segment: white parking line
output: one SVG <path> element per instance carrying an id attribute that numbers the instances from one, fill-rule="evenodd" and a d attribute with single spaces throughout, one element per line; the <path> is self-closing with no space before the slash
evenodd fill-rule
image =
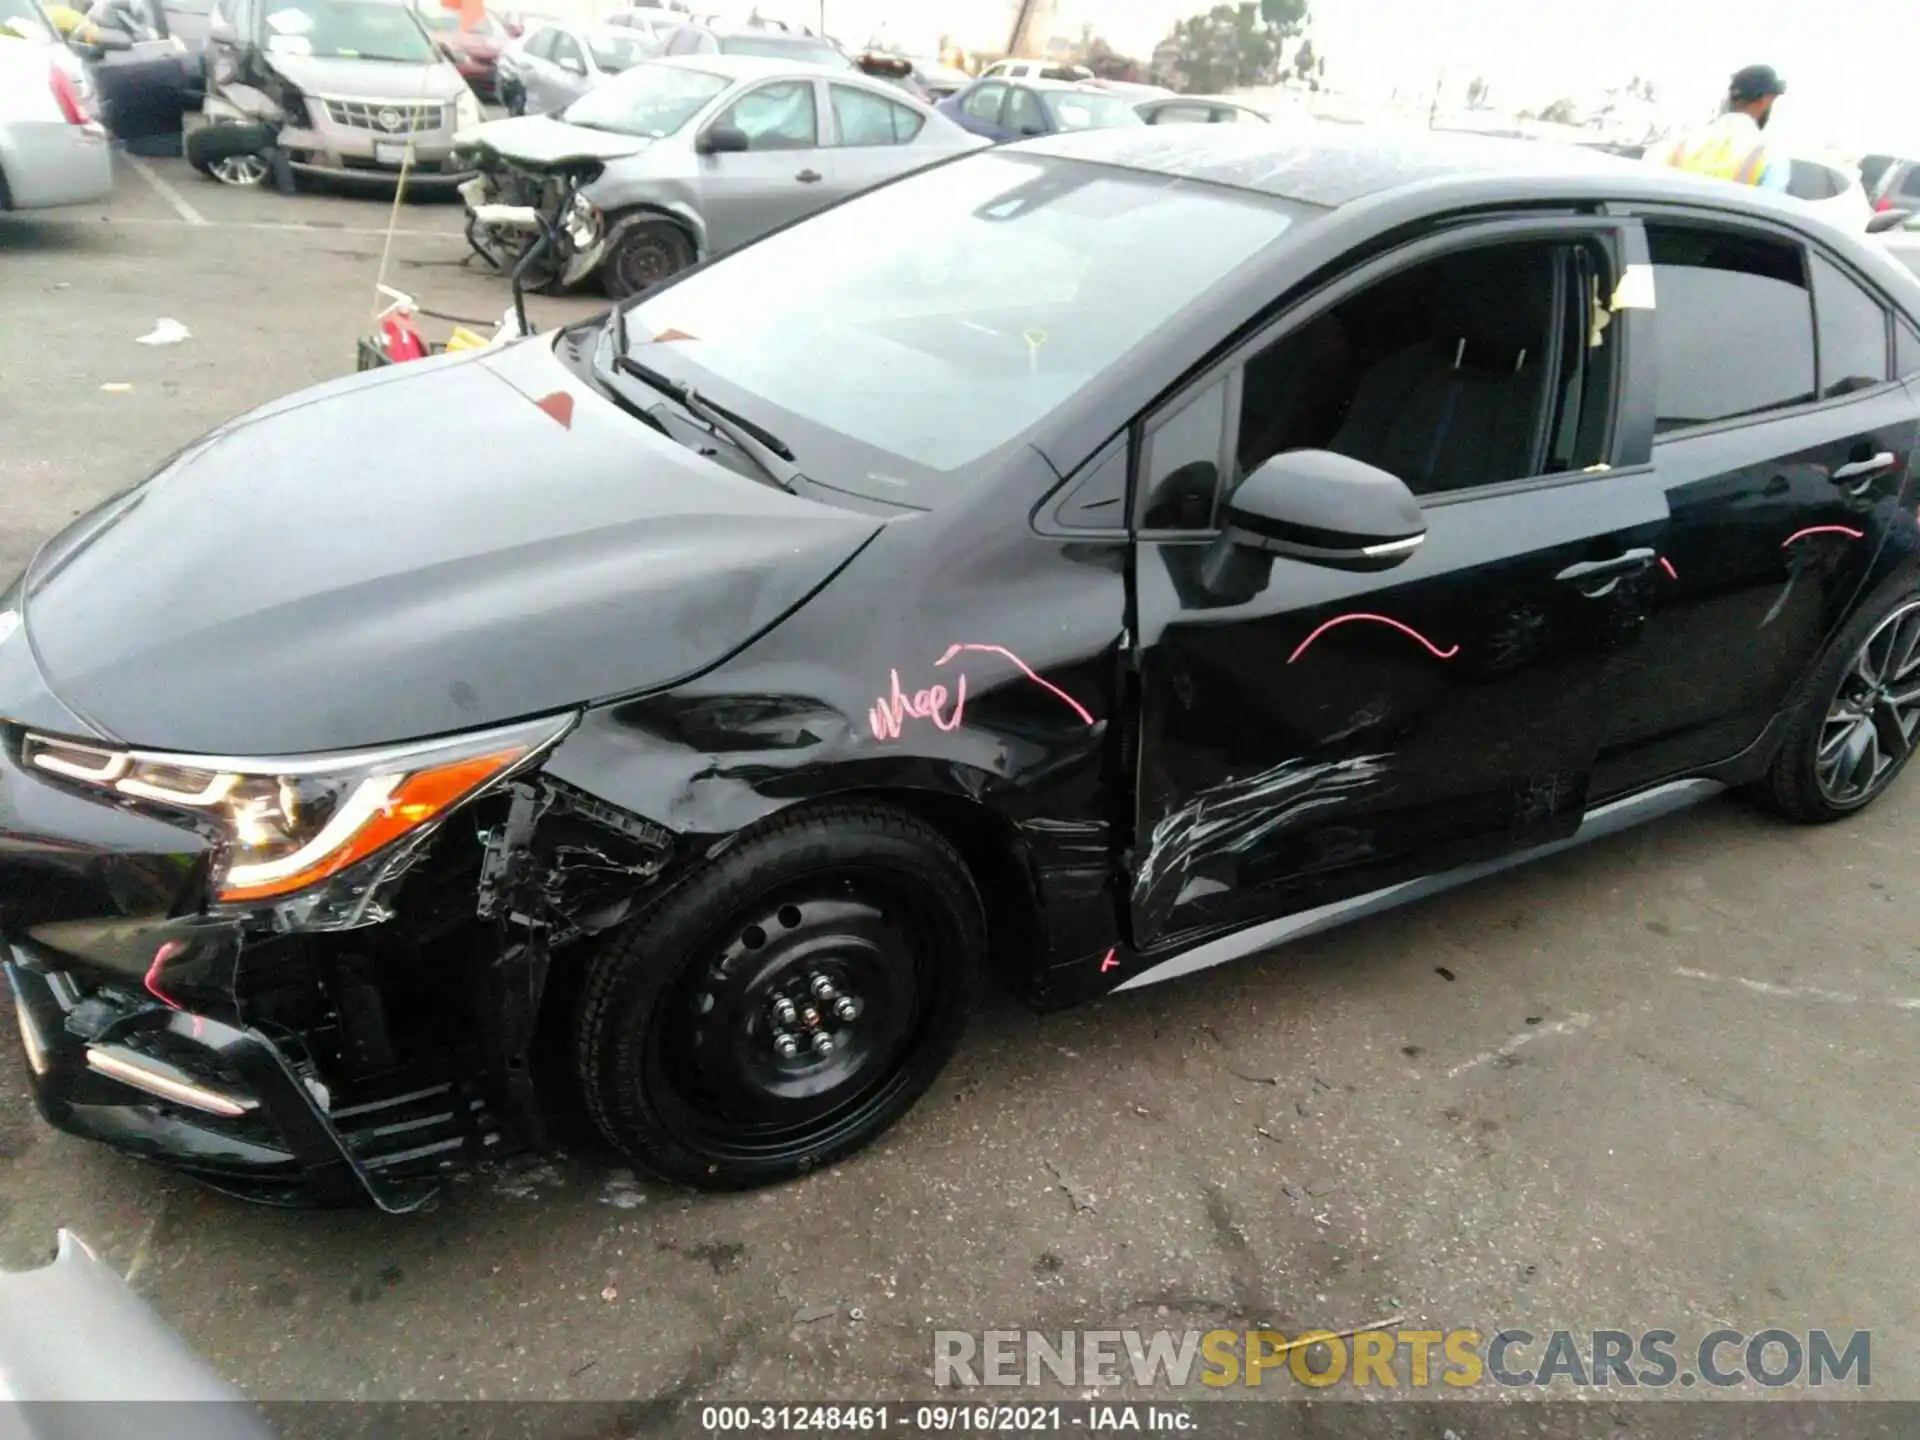
<path id="1" fill-rule="evenodd" d="M 1752 992 L 1774 998 L 1814 1000 L 1837 1005 L 1856 1006 L 1864 1003 L 1881 1004 L 1909 1012 L 1920 1012 L 1920 998 L 1892 997 L 1864 997 L 1859 995 L 1814 988 L 1790 986 L 1738 976 L 1724 976 L 1717 973 L 1677 966 L 1673 973 L 1680 977 L 1705 981 L 1735 984 Z"/>
<path id="2" fill-rule="evenodd" d="M 194 223 L 208 228 L 295 232 L 319 236 L 346 236 L 384 238 L 389 232 L 384 228 L 345 226 L 311 222 L 297 222 L 197 220 L 192 222 L 150 217 L 112 217 L 111 224 L 175 226 L 185 223 Z M 398 237 L 434 239 L 462 242 L 463 237 L 456 232 L 409 229 L 395 229 L 392 233 Z"/>
<path id="3" fill-rule="evenodd" d="M 1516 1050 L 1546 1035 L 1562 1035 L 1591 1028 L 1595 1017 L 1585 1012 L 1577 1012 L 1567 1018 L 1518 1033 L 1497 1048 L 1483 1052 L 1449 1070 L 1446 1074 L 1448 1080 L 1457 1078 L 1468 1071 L 1499 1060 L 1510 1058 Z"/>
<path id="4" fill-rule="evenodd" d="M 138 157 L 122 150 L 121 156 L 146 182 L 186 223 L 194 225 L 205 225 L 207 220 L 173 187 L 156 173 Z"/>

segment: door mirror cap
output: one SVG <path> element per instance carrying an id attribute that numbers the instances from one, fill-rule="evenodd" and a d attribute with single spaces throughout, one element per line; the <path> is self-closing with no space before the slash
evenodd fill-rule
<path id="1" fill-rule="evenodd" d="M 1423 514 L 1410 488 L 1393 474 L 1351 458 L 1320 449 L 1284 452 L 1265 461 L 1239 485 L 1226 502 L 1225 537 L 1234 545 L 1323 566 L 1350 571 L 1381 571 L 1399 565 L 1421 545 L 1427 532 Z"/>
<path id="2" fill-rule="evenodd" d="M 713 154 L 746 152 L 750 147 L 750 138 L 739 126 L 717 124 L 710 127 L 700 135 L 696 144 L 696 151 L 701 154 Z"/>
<path id="3" fill-rule="evenodd" d="M 1908 210 L 1895 209 L 1876 212 L 1866 225 L 1866 232 L 1870 234 L 1881 233 L 1898 227 L 1911 218 L 1913 212 Z"/>

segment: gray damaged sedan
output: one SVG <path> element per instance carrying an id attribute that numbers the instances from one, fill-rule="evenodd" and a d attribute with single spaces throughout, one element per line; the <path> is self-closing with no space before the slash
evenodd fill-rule
<path id="1" fill-rule="evenodd" d="M 635 294 L 702 260 L 730 250 L 862 190 L 986 143 L 896 87 L 860 74 L 744 55 L 701 55 L 652 59 L 610 79 L 555 114 L 520 116 L 481 124 L 456 137 L 461 164 L 480 173 L 461 188 L 470 210 L 469 236 L 487 258 L 504 265 L 523 250 L 531 236 L 498 233 L 490 219 L 500 206 L 533 206 L 558 227 L 560 244 L 548 278 L 573 286 L 595 277 L 616 300 Z"/>

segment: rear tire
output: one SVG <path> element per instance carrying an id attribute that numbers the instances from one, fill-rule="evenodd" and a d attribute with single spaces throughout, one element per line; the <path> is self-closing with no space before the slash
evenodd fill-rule
<path id="1" fill-rule="evenodd" d="M 610 248 L 598 267 L 603 287 L 611 299 L 621 300 L 640 294 L 694 264 L 695 256 L 693 241 L 679 225 L 665 218 L 643 221 L 630 226 Z"/>
<path id="2" fill-rule="evenodd" d="M 1920 594 L 1911 577 L 1903 577 L 1879 590 L 1845 625 L 1803 687 L 1770 772 L 1754 787 L 1759 798 L 1776 812 L 1797 823 L 1829 823 L 1862 811 L 1887 790 L 1909 759 L 1920 734 Z"/>
<path id="3" fill-rule="evenodd" d="M 584 977 L 575 1031 L 577 1073 L 590 1112 L 607 1139 L 643 1170 L 669 1181 L 709 1190 L 743 1189 L 783 1181 L 845 1156 L 874 1140 L 917 1101 L 952 1054 L 963 1032 L 986 946 L 981 901 L 961 857 L 937 831 L 905 813 L 875 804 L 838 804 L 782 816 L 698 868 L 657 899 L 595 958 Z"/>

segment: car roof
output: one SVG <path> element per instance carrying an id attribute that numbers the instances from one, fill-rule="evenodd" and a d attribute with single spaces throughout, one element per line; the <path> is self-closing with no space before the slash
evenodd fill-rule
<path id="1" fill-rule="evenodd" d="M 785 58 L 720 52 L 699 54 L 650 56 L 644 63 L 689 69 L 723 76 L 736 81 L 791 75 L 798 77 L 817 78 L 824 75 L 837 83 L 844 80 L 865 81 L 890 97 L 906 94 L 897 88 L 851 67 L 844 72 L 834 68 Z"/>
<path id="2" fill-rule="evenodd" d="M 1698 200 L 1704 197 L 1723 209 L 1732 204 L 1776 214 L 1793 208 L 1781 202 L 1769 205 L 1759 191 L 1668 171 L 1616 156 L 1548 142 L 1411 130 L 1403 132 L 1316 124 L 1309 130 L 1268 126 L 1127 127 L 1086 130 L 1020 142 L 1017 148 L 1225 185 L 1320 207 L 1338 207 L 1372 195 L 1430 181 L 1506 179 L 1518 194 L 1551 195 L 1558 182 L 1570 182 L 1576 191 L 1592 191 L 1597 180 L 1611 180 L 1606 192 L 1627 198 Z"/>
<path id="3" fill-rule="evenodd" d="M 1105 94 L 1120 98 L 1115 92 L 1106 89 L 1096 82 L 1045 77 L 1009 77 L 1017 80 L 1026 88 L 1040 91 Z"/>

